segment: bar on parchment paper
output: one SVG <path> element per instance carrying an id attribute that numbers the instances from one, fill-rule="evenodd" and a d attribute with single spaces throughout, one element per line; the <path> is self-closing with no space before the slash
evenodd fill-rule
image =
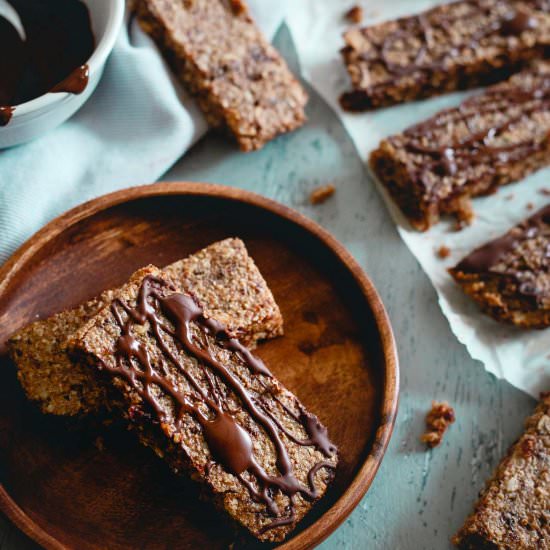
<path id="1" fill-rule="evenodd" d="M 471 220 L 471 197 L 489 194 L 497 190 L 499 186 L 516 181 L 550 163 L 550 62 L 536 62 L 533 66 L 496 85 L 466 100 L 458 107 L 445 110 L 424 121 L 382 141 L 377 149 L 370 154 L 370 166 L 413 226 L 423 232 L 439 221 L 441 214 L 455 214 L 461 222 Z"/>
<path id="2" fill-rule="evenodd" d="M 351 111 L 361 111 L 429 97 L 437 94 L 489 84 L 505 79 L 529 61 L 547 56 L 550 43 L 550 3 L 546 0 L 464 0 L 456 2 L 445 3 L 422 13 L 361 28 L 353 28 L 344 34 L 346 45 L 341 52 L 352 82 L 352 90 L 343 94 L 341 98 L 342 107 Z"/>
<path id="3" fill-rule="evenodd" d="M 547 328 L 550 323 L 550 204 L 499 237 L 489 242 L 470 253 L 449 272 L 466 293 L 480 306 L 483 311 L 498 321 L 510 323 L 522 328 Z"/>

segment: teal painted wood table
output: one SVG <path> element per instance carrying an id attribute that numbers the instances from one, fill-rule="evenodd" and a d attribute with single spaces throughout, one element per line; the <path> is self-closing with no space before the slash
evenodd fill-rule
<path id="1" fill-rule="evenodd" d="M 322 549 L 446 549 L 451 547 L 449 540 L 471 509 L 480 488 L 507 448 L 521 432 L 523 421 L 534 407 L 533 399 L 485 372 L 483 366 L 470 358 L 465 349 L 454 337 L 437 303 L 436 293 L 417 263 L 400 239 L 381 199 L 366 173 L 362 156 L 355 148 L 336 116 L 316 93 L 310 90 L 309 123 L 299 131 L 276 140 L 257 153 L 243 154 L 222 138 L 210 134 L 165 175 L 164 180 L 189 180 L 223 183 L 260 193 L 295 208 L 321 224 L 346 246 L 373 280 L 387 308 L 393 325 L 401 362 L 401 387 L 400 408 L 392 440 L 380 469 L 369 492 L 342 526 L 321 545 Z M 424 427 L 424 416 L 433 399 L 449 401 L 455 408 L 457 418 L 440 447 L 428 452 L 418 439 Z M 0 550 L 24 550 L 35 546 L 4 519 L 0 518 Z M 329 182 L 336 184 L 336 194 L 323 205 L 311 206 L 308 201 L 309 192 L 317 186 Z M 277 36 L 277 44 L 292 64 L 294 57 L 290 36 L 284 27 Z"/>

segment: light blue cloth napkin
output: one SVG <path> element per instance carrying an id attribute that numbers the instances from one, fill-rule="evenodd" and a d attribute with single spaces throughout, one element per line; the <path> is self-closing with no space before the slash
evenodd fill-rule
<path id="1" fill-rule="evenodd" d="M 33 142 L 0 152 L 0 264 L 4 262 L 18 246 L 51 219 L 77 204 L 105 193 L 133 185 L 145 184 L 157 180 L 207 129 L 203 118 L 192 101 L 173 79 L 154 45 L 135 24 L 130 28 L 124 27 L 106 67 L 103 78 L 93 96 L 75 116 L 55 130 Z M 269 0 L 250 1 L 252 12 L 267 36 L 272 37 L 284 15 L 284 2 Z"/>

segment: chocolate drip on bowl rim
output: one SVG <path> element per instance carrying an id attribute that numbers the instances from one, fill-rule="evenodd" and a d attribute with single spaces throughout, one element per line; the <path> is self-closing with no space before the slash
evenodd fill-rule
<path id="1" fill-rule="evenodd" d="M 9 106 L 0 106 L 0 126 L 4 126 L 8 124 L 10 121 L 15 111 L 15 107 Z"/>
<path id="2" fill-rule="evenodd" d="M 0 47 L 4 53 L 0 58 L 0 125 L 7 125 L 15 107 L 49 93 L 65 92 L 79 95 L 86 89 L 89 77 L 88 62 L 95 48 L 95 39 L 92 31 L 89 10 L 81 0 L 9 0 L 20 17 L 26 36 L 24 41 L 9 22 L 0 17 Z"/>
<path id="3" fill-rule="evenodd" d="M 50 91 L 52 93 L 59 93 L 63 92 L 75 94 L 77 95 L 82 93 L 86 89 L 89 79 L 89 68 L 87 64 L 84 64 L 73 71 L 64 79 L 53 87 Z"/>

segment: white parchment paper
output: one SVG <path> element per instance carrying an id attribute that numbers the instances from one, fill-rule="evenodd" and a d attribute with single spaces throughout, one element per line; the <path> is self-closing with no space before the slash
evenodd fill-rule
<path id="1" fill-rule="evenodd" d="M 503 233 L 538 208 L 550 203 L 550 197 L 544 194 L 544 190 L 550 190 L 550 168 L 538 172 L 522 181 L 503 188 L 495 195 L 474 200 L 475 220 L 473 225 L 459 232 L 454 231 L 450 221 L 444 221 L 424 234 L 413 230 L 379 185 L 390 212 L 397 225 L 401 237 L 422 266 L 437 291 L 440 305 L 455 335 L 467 348 L 472 357 L 482 361 L 488 371 L 536 397 L 540 391 L 550 389 L 550 330 L 526 330 L 499 324 L 481 313 L 475 305 L 452 280 L 446 271 L 474 248 Z M 366 159 L 382 138 L 400 131 L 446 107 L 457 105 L 468 94 L 458 93 L 363 114 L 346 114 L 338 106 L 338 96 L 350 85 L 338 51 L 343 45 L 341 35 L 350 25 L 342 15 L 354 4 L 363 5 L 365 16 L 362 24 L 369 24 L 423 10 L 439 3 L 432 0 L 364 0 L 300 0 L 291 9 L 287 17 L 298 51 L 304 75 L 338 113 L 362 156 Z M 450 248 L 452 254 L 444 261 L 435 253 L 442 244 Z M 439 345 L 428 340 L 425 345 Z"/>

